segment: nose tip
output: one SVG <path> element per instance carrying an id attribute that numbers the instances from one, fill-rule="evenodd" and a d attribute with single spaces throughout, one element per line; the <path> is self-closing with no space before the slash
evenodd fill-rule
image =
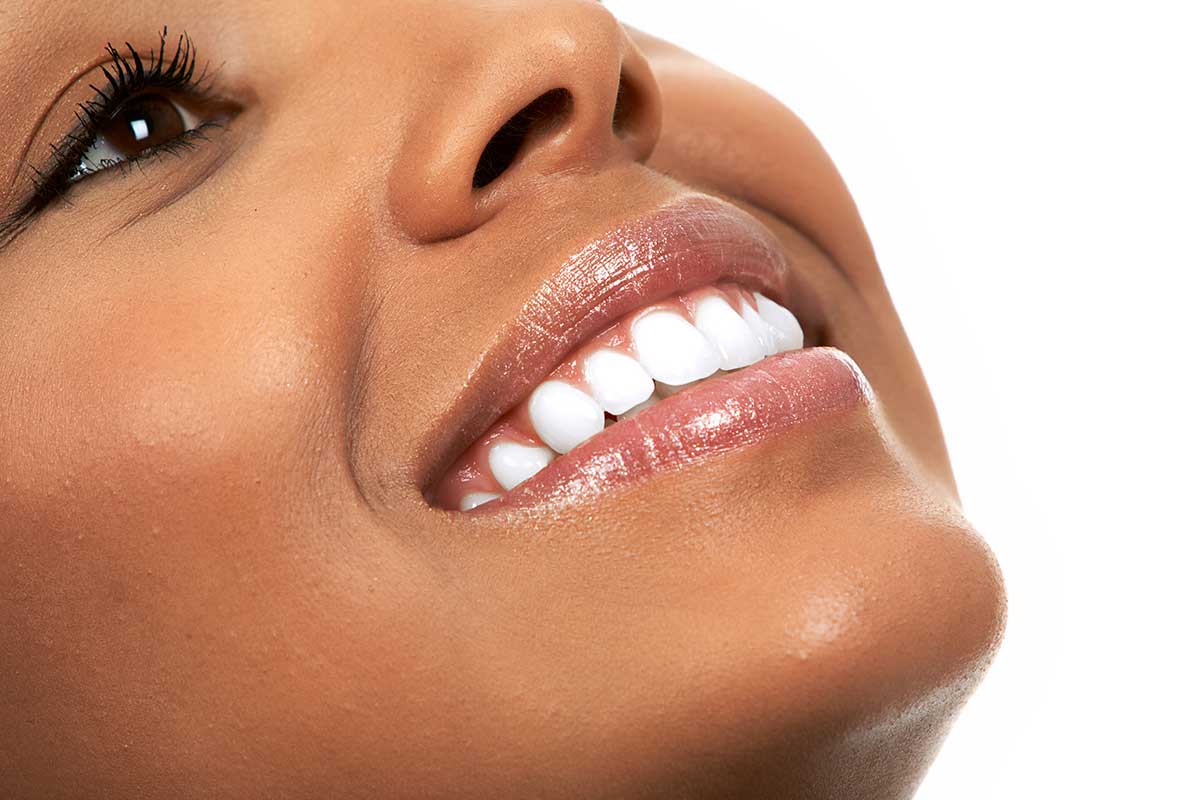
<path id="1" fill-rule="evenodd" d="M 517 4 L 520 8 L 462 25 L 465 52 L 453 74 L 428 76 L 444 88 L 439 106 L 413 119 L 421 129 L 396 156 L 389 180 L 389 204 L 397 226 L 407 238 L 427 243 L 464 235 L 492 218 L 515 193 L 530 189 L 537 180 L 596 172 L 618 164 L 645 161 L 655 147 L 661 125 L 661 98 L 647 60 L 613 16 L 594 0 L 555 1 Z"/>

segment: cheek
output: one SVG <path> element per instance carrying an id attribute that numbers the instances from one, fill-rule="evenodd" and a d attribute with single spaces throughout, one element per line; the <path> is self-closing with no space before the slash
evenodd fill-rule
<path id="1" fill-rule="evenodd" d="M 19 371 L 26 365 L 39 365 L 17 388 L 5 436 L 7 456 L 28 487 L 52 492 L 55 486 L 83 491 L 86 484 L 107 487 L 126 503 L 168 486 L 182 486 L 183 480 L 203 480 L 216 471 L 247 472 L 254 466 L 243 458 L 254 451 L 266 456 L 284 442 L 294 443 L 303 413 L 303 370 L 311 345 L 284 332 L 257 331 L 248 339 L 231 326 L 223 330 L 211 320 L 193 319 L 188 309 L 162 304 L 134 318 L 121 313 L 108 318 L 79 320 L 81 335 L 77 341 L 59 344 L 48 338 L 37 341 L 31 354 L 14 353 Z"/>
<path id="2" fill-rule="evenodd" d="M 173 640 L 171 620 L 181 614 L 198 630 L 206 617 L 188 610 L 196 596 L 222 597 L 216 589 L 234 568 L 249 571 L 279 546 L 282 531 L 301 513 L 297 481 L 314 474 L 313 409 L 318 399 L 304 381 L 312 356 L 313 343 L 283 324 L 244 326 L 238 320 L 243 308 L 160 299 L 147 309 L 128 297 L 116 297 L 67 317 L 78 336 L 65 339 L 49 329 L 27 326 L 21 349 L 9 348 L 0 372 L 20 375 L 0 428 L 0 529 L 10 561 L 0 567 L 0 581 L 12 591 L 0 603 L 0 624 L 8 629 L 0 641 L 27 664 L 41 663 L 66 697 L 75 681 L 85 708 L 99 688 L 89 683 L 88 670 L 63 662 L 71 657 L 135 686 L 146 678 L 138 670 L 168 655 L 188 652 L 188 642 Z M 45 687 L 29 687 L 32 696 L 54 697 Z M 61 650 L 65 641 L 77 645 L 72 657 Z"/>
<path id="3" fill-rule="evenodd" d="M 73 281 L 32 281 L 32 269 L 10 276 L 13 290 L 0 300 L 0 623 L 0 674 L 0 708 L 22 708 L 43 721 L 38 734 L 15 742 L 0 735 L 0 752 L 28 746 L 29 760 L 130 766 L 139 750 L 144 764 L 208 763 L 195 730 L 211 723 L 216 706 L 268 718 L 281 706 L 304 708 L 288 688 L 310 680 L 309 697 L 331 673 L 307 662 L 266 688 L 229 685 L 228 675 L 265 676 L 270 665 L 286 663 L 285 647 L 312 648 L 352 636 L 345 621 L 383 612 L 349 590 L 357 586 L 393 585 L 423 589 L 419 574 L 362 575 L 362 560 L 399 571 L 394 556 L 368 549 L 358 562 L 337 548 L 347 540 L 351 507 L 342 482 L 345 408 L 358 342 L 345 288 L 332 273 L 289 256 L 290 270 L 240 262 L 209 250 L 209 261 L 230 266 L 173 262 L 174 273 L 118 274 L 118 269 L 90 263 Z M 417 607 L 413 597 L 390 598 L 380 607 Z M 107 735 L 118 730 L 123 753 L 108 752 Z M 170 259 L 149 248 L 156 271 Z M 340 527 L 321 524 L 322 516 L 339 519 Z M 102 706 L 103 721 L 88 714 Z"/>
<path id="4" fill-rule="evenodd" d="M 294 281 L 263 264 L 247 265 L 230 260 L 222 270 L 205 263 L 171 263 L 159 255 L 142 271 L 90 264 L 85 273 L 31 290 L 23 284 L 0 310 L 0 384 L 7 389 L 0 427 L 0 521 L 45 529 L 101 527 L 106 516 L 128 521 L 137 513 L 214 515 L 236 512 L 238 507 L 213 500 L 241 495 L 265 503 L 315 477 L 341 448 L 349 343 L 354 339 L 342 317 L 326 313 L 326 306 L 340 302 L 336 287 L 319 286 L 304 269 Z"/>

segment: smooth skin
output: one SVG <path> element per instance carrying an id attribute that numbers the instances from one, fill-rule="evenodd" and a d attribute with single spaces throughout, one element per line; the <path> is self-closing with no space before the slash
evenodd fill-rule
<path id="1" fill-rule="evenodd" d="M 7 0 L 0 9 L 0 214 L 9 213 L 29 188 L 29 169 L 67 129 L 107 41 L 152 48 L 163 25 L 189 33 L 240 115 L 193 154 L 83 181 L 0 253 L 0 797 L 909 798 L 997 648 L 1004 621 L 1003 591 L 993 556 L 961 515 L 936 414 L 850 196 L 818 142 L 793 114 L 757 89 L 668 44 L 624 28 L 591 0 L 436 0 L 256 2 Z M 878 406 L 567 506 L 471 517 L 430 507 L 423 494 L 447 460 L 460 398 L 504 326 L 575 251 L 624 221 L 695 189 L 743 207 L 771 228 L 813 287 L 829 327 L 821 336 L 856 359 L 877 394 Z M 471 187 L 475 167 L 491 136 L 533 98 L 563 88 L 571 103 L 533 128 L 514 163 L 483 190 Z"/>

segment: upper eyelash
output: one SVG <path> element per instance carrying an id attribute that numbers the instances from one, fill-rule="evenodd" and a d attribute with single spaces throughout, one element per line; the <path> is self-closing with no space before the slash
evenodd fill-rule
<path id="1" fill-rule="evenodd" d="M 128 42 L 124 43 L 125 53 L 110 43 L 104 47 L 111 61 L 100 68 L 105 80 L 105 86 L 88 85 L 96 93 L 91 99 L 81 102 L 76 110 L 77 126 L 52 146 L 49 163 L 43 170 L 31 165 L 33 189 L 26 201 L 7 218 L 0 219 L 0 248 L 11 242 L 38 213 L 68 192 L 80 160 L 94 141 L 100 126 L 128 100 L 147 89 L 173 90 L 202 102 L 210 97 L 212 78 L 206 64 L 197 75 L 197 52 L 191 39 L 185 32 L 178 37 L 172 58 L 166 59 L 168 28 L 161 29 L 159 46 L 144 57 Z M 181 137 L 180 142 L 166 143 L 137 157 L 120 162 L 128 167 L 161 149 L 194 144 L 189 137 Z M 220 123 L 207 123 L 194 133 Z"/>

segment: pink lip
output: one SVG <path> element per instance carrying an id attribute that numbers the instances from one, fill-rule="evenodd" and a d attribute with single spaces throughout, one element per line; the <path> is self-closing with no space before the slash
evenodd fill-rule
<path id="1" fill-rule="evenodd" d="M 833 348 L 799 350 L 768 358 L 738 372 L 717 376 L 610 428 L 560 458 L 496 502 L 483 506 L 477 513 L 576 500 L 635 483 L 648 476 L 677 469 L 734 449 L 750 446 L 788 430 L 842 413 L 869 408 L 874 394 L 859 369 L 849 357 Z"/>
<path id="2" fill-rule="evenodd" d="M 485 432 L 502 415 L 523 399 L 574 349 L 629 312 L 664 298 L 720 281 L 732 281 L 761 292 L 795 311 L 797 306 L 787 294 L 790 279 L 804 276 L 789 275 L 789 260 L 772 233 L 749 214 L 725 202 L 703 194 L 689 194 L 609 232 L 579 250 L 529 299 L 515 319 L 502 326 L 497 344 L 483 356 L 465 391 L 456 400 L 449 420 L 436 431 L 429 450 L 437 456 L 426 472 L 427 478 L 438 478 L 456 457 Z M 799 317 L 806 328 L 815 321 Z"/>

